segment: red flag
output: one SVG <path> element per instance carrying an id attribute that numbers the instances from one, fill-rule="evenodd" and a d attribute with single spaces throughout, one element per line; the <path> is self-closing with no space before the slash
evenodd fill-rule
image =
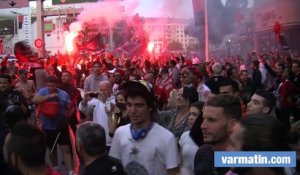
<path id="1" fill-rule="evenodd" d="M 18 25 L 19 27 L 17 28 L 22 29 L 24 17 L 23 15 L 19 15 L 18 18 Z"/>
<path id="2" fill-rule="evenodd" d="M 277 21 L 274 25 L 274 31 L 276 35 L 279 35 L 281 32 L 281 24 Z"/>
<path id="3" fill-rule="evenodd" d="M 195 12 L 204 11 L 204 1 L 202 0 L 194 0 L 192 1 L 193 7 L 194 12 L 197 11 Z"/>
<path id="4" fill-rule="evenodd" d="M 4 43 L 3 39 L 0 39 L 0 54 L 4 54 L 3 53 L 4 48 L 3 50 L 4 47 Z"/>
<path id="5" fill-rule="evenodd" d="M 83 45 L 78 45 L 77 43 L 77 48 L 80 50 L 97 51 L 101 50 L 105 48 L 105 44 L 102 41 L 102 37 L 100 33 L 98 34 L 88 41 L 82 44 Z"/>
<path id="6" fill-rule="evenodd" d="M 194 0 L 192 1 L 194 14 L 195 25 L 199 26 L 203 26 L 204 24 L 204 0 Z"/>
<path id="7" fill-rule="evenodd" d="M 20 41 L 20 42 L 15 43 L 14 48 L 14 53 L 16 57 L 19 60 L 17 61 L 23 63 L 30 62 L 34 62 L 38 61 L 38 58 L 35 57 L 34 53 L 30 47 L 31 46 L 29 46 L 24 42 Z"/>

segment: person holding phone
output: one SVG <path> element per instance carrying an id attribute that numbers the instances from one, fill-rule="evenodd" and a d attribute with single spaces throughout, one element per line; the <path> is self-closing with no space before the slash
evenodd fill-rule
<path id="1" fill-rule="evenodd" d="M 109 121 L 109 134 L 112 138 L 113 136 L 115 131 L 118 127 L 126 125 L 130 123 L 130 120 L 126 112 L 125 92 L 124 90 L 119 90 L 121 91 L 118 91 L 115 97 L 116 97 L 116 104 L 113 109 L 112 112 L 110 112 L 108 116 Z"/>
<path id="2" fill-rule="evenodd" d="M 106 80 L 99 83 L 99 92 L 87 92 L 84 96 L 83 100 L 80 102 L 79 106 L 79 110 L 85 114 L 87 116 L 91 116 L 88 114 L 92 114 L 91 119 L 92 121 L 101 125 L 105 129 L 106 137 L 106 143 L 108 147 L 110 147 L 112 139 L 113 138 L 109 136 L 109 114 L 113 108 L 115 104 L 115 98 L 112 94 L 112 85 L 110 81 Z"/>

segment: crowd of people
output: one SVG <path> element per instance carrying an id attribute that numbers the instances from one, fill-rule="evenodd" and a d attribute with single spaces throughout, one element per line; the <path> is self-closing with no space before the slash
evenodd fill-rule
<path id="1" fill-rule="evenodd" d="M 193 175 L 254 174 L 295 175 L 300 173 L 299 166 L 292 168 L 214 168 L 214 151 L 298 151 L 300 130 L 300 62 L 295 58 L 272 53 L 260 54 L 253 52 L 246 58 L 230 57 L 223 59 L 212 58 L 209 62 L 183 55 L 162 55 L 156 58 L 145 56 L 130 58 L 118 57 L 108 53 L 78 59 L 57 56 L 44 62 L 25 63 L 8 62 L 4 60 L 1 65 L 0 84 L 0 145 L 4 152 L 0 154 L 1 174 L 46 175 L 67 174 L 94 175 L 98 174 L 113 175 Z M 63 172 L 58 164 L 57 147 L 61 150 L 63 161 L 67 171 Z"/>

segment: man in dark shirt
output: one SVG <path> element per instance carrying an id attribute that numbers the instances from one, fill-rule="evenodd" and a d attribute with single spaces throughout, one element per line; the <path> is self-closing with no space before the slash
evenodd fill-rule
<path id="1" fill-rule="evenodd" d="M 227 79 L 227 78 L 221 75 L 222 73 L 222 65 L 219 63 L 215 63 L 212 67 L 213 72 L 213 76 L 208 79 L 205 83 L 209 88 L 213 94 L 219 94 L 220 83 L 221 83 Z"/>
<path id="2" fill-rule="evenodd" d="M 118 160 L 107 155 L 106 144 L 105 131 L 101 125 L 96 123 L 90 122 L 86 122 L 79 125 L 76 134 L 76 147 L 80 158 L 81 158 L 85 165 L 82 175 L 97 175 L 101 174 L 110 175 L 124 175 L 124 171 L 122 165 Z"/>
<path id="3" fill-rule="evenodd" d="M 300 95 L 299 91 L 300 87 L 300 62 L 298 61 L 294 61 L 292 65 L 292 71 L 295 75 L 294 82 L 298 90 L 298 93 L 293 96 L 292 99 L 296 104 L 296 108 L 294 110 L 294 116 L 296 121 L 300 120 Z"/>
<path id="4" fill-rule="evenodd" d="M 263 89 L 262 80 L 262 76 L 261 72 L 259 68 L 259 64 L 260 64 L 258 60 L 254 60 L 251 64 L 253 70 L 251 79 L 252 91 L 254 92 L 259 89 Z"/>
<path id="5" fill-rule="evenodd" d="M 24 117 L 28 118 L 30 114 L 30 112 L 27 104 L 26 99 L 22 94 L 21 92 L 12 89 L 12 80 L 10 76 L 8 75 L 0 75 L 0 112 L 2 113 L 6 111 L 9 106 L 14 105 L 19 105 L 22 109 L 24 113 Z"/>

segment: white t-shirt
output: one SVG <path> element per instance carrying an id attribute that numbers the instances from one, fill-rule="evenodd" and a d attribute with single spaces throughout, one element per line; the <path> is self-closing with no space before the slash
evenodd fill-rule
<path id="1" fill-rule="evenodd" d="M 109 154 L 111 156 L 121 160 L 125 170 L 128 175 L 167 175 L 167 169 L 177 168 L 179 163 L 178 148 L 177 143 L 174 135 L 169 131 L 154 122 L 153 126 L 147 134 L 145 138 L 138 140 L 134 140 L 131 135 L 130 124 L 120 127 L 115 132 L 111 148 Z"/>
<path id="2" fill-rule="evenodd" d="M 108 117 L 104 107 L 105 107 L 105 103 L 104 103 L 100 100 L 95 98 L 89 101 L 87 107 L 83 107 L 80 102 L 79 106 L 79 110 L 83 112 L 84 114 L 89 115 L 89 112 L 92 112 L 93 116 L 93 122 L 100 124 L 104 129 L 106 134 L 106 145 L 109 146 L 111 145 L 112 139 L 109 135 L 108 121 Z M 113 104 L 115 104 L 115 100 L 114 95 L 107 99 Z"/>
<path id="3" fill-rule="evenodd" d="M 179 143 L 181 149 L 182 161 L 182 165 L 180 171 L 180 175 L 194 175 L 193 171 L 194 169 L 194 160 L 198 147 L 194 141 L 193 141 L 189 135 L 190 131 L 185 131 L 180 138 Z"/>

